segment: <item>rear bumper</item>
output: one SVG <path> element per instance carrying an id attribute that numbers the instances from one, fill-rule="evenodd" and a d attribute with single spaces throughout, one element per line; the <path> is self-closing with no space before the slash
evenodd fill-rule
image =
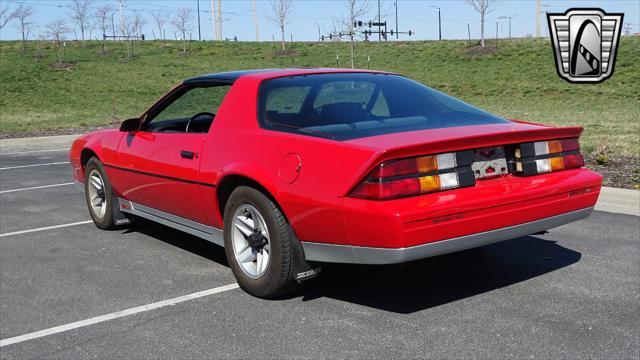
<path id="1" fill-rule="evenodd" d="M 594 208 L 590 207 L 554 216 L 516 225 L 478 233 L 404 248 L 387 248 L 341 245 L 307 242 L 302 242 L 306 260 L 311 261 L 338 263 L 376 264 L 388 264 L 401 263 L 434 256 L 455 252 L 498 242 L 532 234 L 546 230 L 588 217 Z"/>

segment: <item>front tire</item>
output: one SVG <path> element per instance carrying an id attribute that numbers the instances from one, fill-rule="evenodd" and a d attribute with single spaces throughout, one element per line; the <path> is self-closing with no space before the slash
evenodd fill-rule
<path id="1" fill-rule="evenodd" d="M 96 226 L 101 229 L 108 230 L 117 228 L 115 221 L 113 208 L 115 199 L 113 195 L 111 186 L 109 182 L 103 167 L 100 161 L 94 157 L 90 159 L 85 167 L 85 197 L 91 218 Z"/>
<path id="2" fill-rule="evenodd" d="M 261 192 L 251 187 L 241 186 L 233 190 L 225 207 L 224 216 L 224 238 L 225 252 L 231 269 L 241 288 L 250 294 L 262 298 L 276 298 L 294 290 L 299 284 L 295 281 L 293 272 L 296 256 L 293 232 L 286 219 L 278 207 L 266 196 Z"/>

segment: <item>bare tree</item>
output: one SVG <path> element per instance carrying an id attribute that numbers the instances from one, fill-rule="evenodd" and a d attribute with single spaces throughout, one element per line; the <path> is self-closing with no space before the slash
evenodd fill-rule
<path id="1" fill-rule="evenodd" d="M 190 29 L 192 20 L 192 10 L 188 8 L 181 8 L 177 10 L 177 11 L 174 17 L 171 21 L 172 25 L 180 32 L 183 42 L 183 54 L 186 53 L 186 47 L 187 33 Z"/>
<path id="2" fill-rule="evenodd" d="M 134 14 L 132 21 L 133 22 L 132 26 L 134 27 L 135 31 L 135 35 L 139 38 L 141 38 L 143 33 L 142 28 L 147 24 L 147 20 L 145 19 L 143 15 L 140 11 L 136 11 Z"/>
<path id="3" fill-rule="evenodd" d="M 481 34 L 481 46 L 484 47 L 485 45 L 484 26 L 485 20 L 485 16 L 494 10 L 499 0 L 465 0 L 469 5 L 473 6 L 476 11 L 480 14 Z"/>
<path id="4" fill-rule="evenodd" d="M 63 64 L 63 46 L 64 36 L 73 30 L 67 26 L 64 19 L 58 19 L 47 24 L 46 26 L 48 33 L 53 39 L 56 43 L 58 50 L 57 55 L 59 64 Z"/>
<path id="5" fill-rule="evenodd" d="M 157 11 L 152 11 L 150 12 L 153 19 L 158 30 L 158 36 L 155 38 L 162 37 L 163 39 L 163 35 L 166 22 L 166 19 L 163 14 L 161 10 L 155 10 Z"/>
<path id="6" fill-rule="evenodd" d="M 271 5 L 271 10 L 267 15 L 267 19 L 273 24 L 279 27 L 281 34 L 281 48 L 284 53 L 285 50 L 285 26 L 289 23 L 291 19 L 291 15 L 293 8 L 293 0 L 272 0 Z"/>
<path id="7" fill-rule="evenodd" d="M 343 27 L 345 27 L 350 37 L 351 57 L 351 67 L 354 68 L 355 66 L 355 33 L 358 29 L 357 22 L 359 18 L 362 22 L 362 17 L 368 12 L 369 4 L 368 0 L 345 0 L 345 6 L 347 10 L 347 14 L 348 18 L 343 20 Z"/>
<path id="8" fill-rule="evenodd" d="M 109 15 L 115 10 L 109 5 L 105 5 L 98 8 L 95 13 L 95 16 L 98 22 L 98 25 L 102 33 L 103 43 L 103 47 L 102 52 L 105 53 L 106 51 L 106 40 L 105 36 L 107 32 L 108 27 Z"/>
<path id="9" fill-rule="evenodd" d="M 9 6 L 0 6 L 0 30 L 6 26 L 8 22 L 12 20 L 15 16 L 15 12 L 11 12 Z"/>
<path id="10" fill-rule="evenodd" d="M 133 39 L 135 38 L 136 34 L 137 27 L 134 21 L 131 17 L 127 17 L 122 25 L 122 30 L 124 34 L 122 34 L 126 37 L 127 49 L 127 59 L 133 59 L 134 54 L 133 53 Z"/>
<path id="11" fill-rule="evenodd" d="M 32 23 L 30 22 L 30 18 L 34 13 L 34 8 L 24 3 L 20 3 L 17 9 L 13 12 L 13 16 L 17 19 L 19 23 L 18 28 L 21 32 L 22 38 L 22 47 L 24 51 L 26 47 L 26 42 L 29 32 L 29 28 Z"/>
<path id="12" fill-rule="evenodd" d="M 91 8 L 92 0 L 72 0 L 70 6 L 70 13 L 68 14 L 72 21 L 78 25 L 81 33 L 82 45 L 85 46 L 85 31 L 87 28 L 88 22 L 91 15 Z"/>

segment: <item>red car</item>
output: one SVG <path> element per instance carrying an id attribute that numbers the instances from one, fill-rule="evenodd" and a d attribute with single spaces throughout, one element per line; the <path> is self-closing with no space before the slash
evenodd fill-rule
<path id="1" fill-rule="evenodd" d="M 578 141 L 582 128 L 549 126 L 500 118 L 397 74 L 383 72 L 331 69 L 281 69 L 229 72 L 199 76 L 183 81 L 137 118 L 124 121 L 119 129 L 89 133 L 74 142 L 70 154 L 75 180 L 83 184 L 90 214 L 98 228 L 108 229 L 128 224 L 133 217 L 146 218 L 224 246 L 229 264 L 241 287 L 255 296 L 273 298 L 295 288 L 298 283 L 317 274 L 321 263 L 389 264 L 405 262 L 466 249 L 539 232 L 589 216 L 599 195 L 602 177 L 585 168 Z"/>

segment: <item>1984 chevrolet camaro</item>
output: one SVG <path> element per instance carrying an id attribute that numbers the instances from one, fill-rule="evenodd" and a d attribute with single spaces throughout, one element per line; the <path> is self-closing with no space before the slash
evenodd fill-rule
<path id="1" fill-rule="evenodd" d="M 109 229 L 127 225 L 136 217 L 146 218 L 224 246 L 231 269 L 242 289 L 258 297 L 274 298 L 294 289 L 301 281 L 317 275 L 321 263 L 389 264 L 399 263 L 462 250 L 536 233 L 587 217 L 598 199 L 602 177 L 585 168 L 578 141 L 582 127 L 556 127 L 500 118 L 402 76 L 384 72 L 332 69 L 278 69 L 218 73 L 189 78 L 175 87 L 140 116 L 123 122 L 119 130 L 96 131 L 74 141 L 70 155 L 75 180 L 83 184 L 90 215 L 98 228 Z"/>

